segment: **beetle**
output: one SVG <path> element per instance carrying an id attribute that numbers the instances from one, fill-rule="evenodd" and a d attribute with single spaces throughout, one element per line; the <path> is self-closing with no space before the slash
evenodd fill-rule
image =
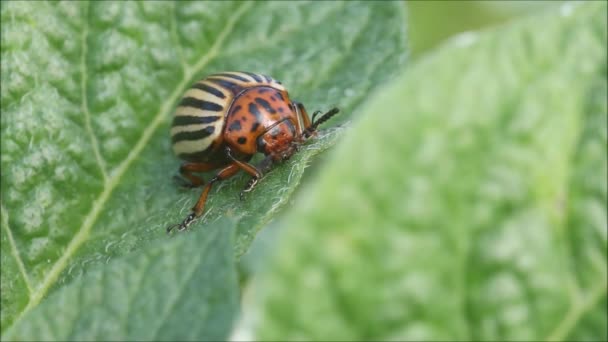
<path id="1" fill-rule="evenodd" d="M 179 174 L 183 177 L 184 187 L 204 187 L 196 203 L 187 217 L 182 222 L 166 228 L 168 233 L 175 228 L 181 231 L 186 229 L 194 220 L 202 215 L 209 192 L 214 183 L 230 178 L 242 170 L 251 176 L 239 197 L 252 190 L 264 174 L 271 170 L 273 165 L 288 159 L 298 151 L 299 146 L 316 134 L 318 126 L 339 112 L 339 108 L 333 108 L 315 120 L 321 111 L 314 112 L 311 121 L 303 104 L 291 100 L 285 87 L 278 81 L 265 75 L 248 72 L 237 71 L 216 73 L 209 75 L 196 83 L 186 91 L 175 109 L 172 125 L 170 131 L 173 151 L 183 162 L 179 168 Z M 213 178 L 206 184 L 195 172 L 205 172 L 219 169 Z M 257 152 L 265 156 L 258 165 L 248 163 Z"/>

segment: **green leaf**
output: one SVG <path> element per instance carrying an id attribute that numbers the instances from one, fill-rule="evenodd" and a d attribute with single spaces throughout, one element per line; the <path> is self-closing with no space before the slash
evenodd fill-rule
<path id="1" fill-rule="evenodd" d="M 606 340 L 607 300 L 607 108 L 607 4 L 597 3 L 569 3 L 557 9 L 484 33 L 472 33 L 458 37 L 413 66 L 362 108 L 362 118 L 329 156 L 331 160 L 313 186 L 306 189 L 299 206 L 282 221 L 287 228 L 276 243 L 280 246 L 250 293 L 253 303 L 247 306 L 243 329 L 252 324 L 257 340 Z"/>
<path id="2" fill-rule="evenodd" d="M 1 79 L 2 242 L 1 313 L 2 331 L 26 312 L 37 306 L 47 294 L 69 282 L 72 278 L 116 256 L 141 249 L 158 239 L 165 240 L 164 228 L 183 219 L 200 194 L 200 189 L 182 191 L 172 180 L 180 163 L 170 150 L 169 127 L 173 106 L 188 86 L 205 75 L 222 70 L 246 70 L 268 74 L 284 82 L 293 98 L 303 101 L 311 111 L 337 105 L 343 112 L 329 124 L 345 123 L 370 90 L 384 81 L 404 61 L 405 29 L 403 4 L 324 2 L 152 2 L 2 2 Z M 213 188 L 204 218 L 191 227 L 196 230 L 212 227 L 219 216 L 237 218 L 235 255 L 243 254 L 259 229 L 283 209 L 299 183 L 304 169 L 317 154 L 330 147 L 339 137 L 340 128 L 326 132 L 287 163 L 272 171 L 242 203 L 237 197 L 247 178 L 244 174 Z"/>
<path id="3" fill-rule="evenodd" d="M 107 266 L 84 275 L 56 292 L 9 329 L 3 336 L 3 340 L 39 341 L 43 340 L 70 341 L 100 340 L 224 340 L 228 335 L 234 317 L 238 310 L 238 290 L 233 251 L 234 224 L 224 220 L 210 229 L 178 237 L 170 241 L 159 241 L 151 248 L 111 261 Z"/>

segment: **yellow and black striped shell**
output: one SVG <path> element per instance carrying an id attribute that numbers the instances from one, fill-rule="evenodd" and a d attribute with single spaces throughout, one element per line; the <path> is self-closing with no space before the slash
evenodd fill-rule
<path id="1" fill-rule="evenodd" d="M 203 162 L 216 161 L 223 158 L 223 152 L 220 148 L 222 144 L 223 134 L 226 124 L 226 117 L 235 99 L 245 90 L 254 87 L 270 87 L 286 94 L 286 90 L 281 83 L 270 77 L 259 74 L 244 72 L 223 72 L 210 75 L 195 84 L 185 92 L 174 113 L 174 117 L 171 129 L 172 149 L 178 157 L 184 160 L 194 162 Z"/>

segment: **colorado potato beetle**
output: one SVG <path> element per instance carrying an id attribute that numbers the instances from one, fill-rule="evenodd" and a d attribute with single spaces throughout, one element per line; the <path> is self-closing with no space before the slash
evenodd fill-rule
<path id="1" fill-rule="evenodd" d="M 171 131 L 172 148 L 175 154 L 184 161 L 179 168 L 180 175 L 187 180 L 185 185 L 192 187 L 204 186 L 200 196 L 190 213 L 182 222 L 168 227 L 167 233 L 173 229 L 184 230 L 197 218 L 203 214 L 207 198 L 213 184 L 231 177 L 241 169 L 252 176 L 240 195 L 252 190 L 263 175 L 270 170 L 275 163 L 289 159 L 298 149 L 300 145 L 316 134 L 318 126 L 338 113 L 339 109 L 333 108 L 315 120 L 320 111 L 314 112 L 311 121 L 303 104 L 290 99 L 287 91 L 281 82 L 265 75 L 247 72 L 222 72 L 210 75 L 196 83 L 185 92 L 175 111 Z M 213 178 L 207 184 L 194 172 L 204 172 L 219 169 Z M 256 153 L 262 153 L 265 157 L 256 165 L 248 163 Z"/>

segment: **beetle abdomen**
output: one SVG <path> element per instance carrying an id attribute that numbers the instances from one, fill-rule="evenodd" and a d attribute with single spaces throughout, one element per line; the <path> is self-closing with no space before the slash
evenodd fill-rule
<path id="1" fill-rule="evenodd" d="M 236 96 L 244 90 L 252 87 L 263 86 L 269 86 L 281 90 L 285 90 L 281 83 L 265 75 L 243 72 L 224 72 L 210 75 L 195 84 L 184 94 L 175 111 L 171 132 L 172 145 L 175 153 L 179 158 L 190 161 L 199 162 L 209 161 L 214 158 L 214 152 L 220 147 L 227 114 Z"/>

